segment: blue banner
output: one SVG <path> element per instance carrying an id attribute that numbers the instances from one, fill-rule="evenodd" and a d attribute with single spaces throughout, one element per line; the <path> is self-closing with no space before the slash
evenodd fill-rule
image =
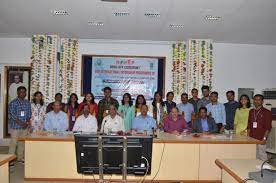
<path id="1" fill-rule="evenodd" d="M 121 101 L 123 94 L 127 92 L 131 94 L 133 98 L 140 94 L 144 95 L 147 100 L 152 100 L 154 93 L 157 89 L 158 83 L 158 58 L 141 58 L 135 57 L 131 58 L 121 57 L 92 57 L 92 78 L 91 80 L 92 92 L 98 99 L 103 97 L 103 93 L 102 89 L 108 85 L 112 90 L 112 96 Z"/>

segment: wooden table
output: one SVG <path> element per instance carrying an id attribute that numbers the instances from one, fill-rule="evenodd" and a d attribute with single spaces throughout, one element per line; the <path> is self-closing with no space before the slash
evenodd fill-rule
<path id="1" fill-rule="evenodd" d="M 185 136 L 177 136 L 165 133 L 161 133 L 159 139 L 154 139 L 152 156 L 152 171 L 151 175 L 145 178 L 151 181 L 156 174 L 155 180 L 174 181 L 195 181 L 204 182 L 209 181 L 220 182 L 221 177 L 220 170 L 215 164 L 215 160 L 219 158 L 244 159 L 254 159 L 256 156 L 256 144 L 260 144 L 260 141 L 244 136 L 238 136 L 234 135 L 231 139 L 225 135 L 218 135 L 195 137 L 191 135 Z M 55 136 L 51 135 L 43 136 L 33 134 L 21 140 L 25 140 L 25 180 L 49 180 L 53 181 L 64 180 L 81 180 L 86 179 L 93 180 L 92 176 L 84 176 L 77 173 L 76 166 L 76 160 L 74 138 L 72 134 L 66 134 Z M 140 177 L 132 176 L 128 176 L 128 179 L 135 180 L 140 180 Z M 112 180 L 119 180 L 122 176 L 113 175 Z M 104 177 L 109 180 L 110 176 L 107 175 Z M 158 171 L 159 165 L 161 170 Z M 94 176 L 97 180 L 97 175 Z"/>
<path id="2" fill-rule="evenodd" d="M 3 183 L 9 183 L 9 162 L 16 159 L 16 156 L 15 155 L 5 154 L 0 154 L 0 182 Z"/>
<path id="3" fill-rule="evenodd" d="M 260 171 L 260 169 L 257 169 L 257 166 L 262 166 L 260 165 L 264 162 L 263 161 L 256 159 L 217 159 L 215 162 L 220 169 L 221 169 L 221 173 L 222 175 L 221 179 L 223 183 L 232 183 L 236 182 L 243 183 L 245 179 L 249 178 L 248 175 L 249 172 L 253 172 Z M 253 181 L 246 181 L 249 182 L 255 182 Z"/>

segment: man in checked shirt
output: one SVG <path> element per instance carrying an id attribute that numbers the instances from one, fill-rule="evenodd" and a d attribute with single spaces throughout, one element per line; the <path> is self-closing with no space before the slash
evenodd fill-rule
<path id="1" fill-rule="evenodd" d="M 23 86 L 21 86 L 17 88 L 17 98 L 13 100 L 9 103 L 9 109 L 8 107 L 9 114 L 11 118 L 10 122 L 11 134 L 11 140 L 9 148 L 9 154 L 15 154 L 16 151 L 16 153 L 18 162 L 20 162 L 24 163 L 24 146 L 23 142 L 18 142 L 18 138 L 26 136 L 28 132 L 28 128 L 30 124 L 31 114 L 31 103 L 27 100 L 25 99 L 26 95 L 26 88 Z"/>

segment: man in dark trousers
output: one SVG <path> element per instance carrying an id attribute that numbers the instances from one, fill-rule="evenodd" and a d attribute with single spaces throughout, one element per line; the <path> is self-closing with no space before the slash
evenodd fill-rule
<path id="1" fill-rule="evenodd" d="M 239 104 L 236 100 L 235 102 L 235 92 L 231 90 L 226 92 L 226 96 L 228 101 L 227 103 L 224 103 L 226 115 L 226 124 L 225 129 L 226 131 L 231 130 L 235 129 L 234 128 L 234 119 L 236 110 L 239 106 Z"/>
<path id="2" fill-rule="evenodd" d="M 258 144 L 257 147 L 257 151 L 256 153 L 257 159 L 266 160 L 267 160 L 266 147 L 266 143 L 268 135 L 272 127 L 272 112 L 267 109 L 263 107 L 263 102 L 264 98 L 262 95 L 258 94 L 256 95 L 255 95 L 253 99 L 254 109 L 251 109 L 249 113 L 248 126 L 248 136 L 259 140 L 264 142 L 264 144 Z"/>

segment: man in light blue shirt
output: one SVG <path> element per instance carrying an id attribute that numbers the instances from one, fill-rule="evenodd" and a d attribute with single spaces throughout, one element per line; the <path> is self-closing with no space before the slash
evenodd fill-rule
<path id="1" fill-rule="evenodd" d="M 181 99 L 182 103 L 178 104 L 177 107 L 179 109 L 179 113 L 183 115 L 184 115 L 185 120 L 188 125 L 190 125 L 190 124 L 192 117 L 193 113 L 194 115 L 194 108 L 192 104 L 190 103 L 188 103 L 188 95 L 187 93 L 184 93 L 181 95 Z"/>
<path id="2" fill-rule="evenodd" d="M 44 124 L 44 129 L 47 131 L 64 132 L 67 130 L 68 130 L 69 125 L 68 122 L 67 114 L 65 112 L 61 111 L 61 107 L 62 107 L 61 103 L 59 101 L 55 101 L 53 105 L 53 111 L 50 112 L 46 114 L 46 116 Z"/>
<path id="3" fill-rule="evenodd" d="M 211 116 L 215 121 L 217 125 L 218 129 L 220 133 L 224 132 L 224 128 L 226 124 L 226 117 L 225 106 L 222 104 L 218 102 L 218 93 L 216 92 L 212 92 L 210 96 L 211 101 L 212 102 L 206 105 L 208 106 L 206 106 L 209 116 Z"/>
<path id="4" fill-rule="evenodd" d="M 138 132 L 145 132 L 145 130 L 148 134 L 152 134 L 154 128 L 154 131 L 157 128 L 155 119 L 147 114 L 148 110 L 148 106 L 144 104 L 144 105 L 141 106 L 141 115 L 137 116 L 134 120 L 132 124 L 132 130 L 134 130 Z"/>

